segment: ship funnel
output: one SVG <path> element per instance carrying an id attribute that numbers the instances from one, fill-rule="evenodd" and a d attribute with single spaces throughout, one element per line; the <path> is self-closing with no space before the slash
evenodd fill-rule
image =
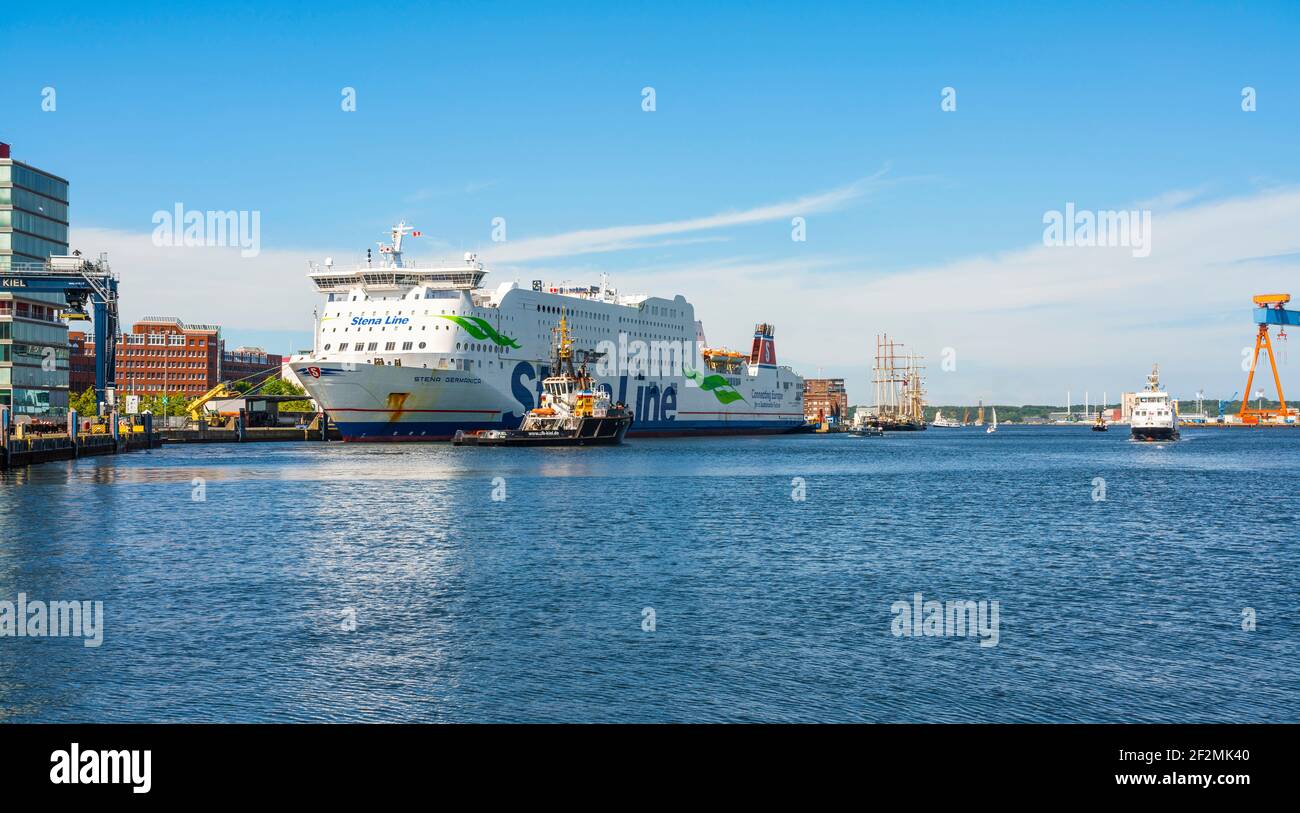
<path id="1" fill-rule="evenodd" d="M 772 325 L 767 323 L 756 324 L 750 359 L 750 365 L 767 366 L 774 367 L 776 363 L 776 358 L 773 334 L 774 330 Z"/>

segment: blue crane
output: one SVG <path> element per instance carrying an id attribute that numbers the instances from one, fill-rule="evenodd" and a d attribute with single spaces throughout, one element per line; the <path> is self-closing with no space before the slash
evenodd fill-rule
<path id="1" fill-rule="evenodd" d="M 115 356 L 118 333 L 118 277 L 113 273 L 104 257 L 94 261 L 85 260 L 77 253 L 67 256 L 55 256 L 43 263 L 16 263 L 10 268 L 0 269 L 0 290 L 20 290 L 28 292 L 57 293 L 64 295 L 68 314 L 93 317 L 96 352 L 96 400 L 102 410 L 104 404 L 110 401 L 115 387 Z"/>

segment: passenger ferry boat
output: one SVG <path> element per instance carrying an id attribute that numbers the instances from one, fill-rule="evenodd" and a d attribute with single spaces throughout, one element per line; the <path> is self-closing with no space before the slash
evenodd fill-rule
<path id="1" fill-rule="evenodd" d="M 544 379 L 551 374 L 551 337 L 563 314 L 577 351 L 602 354 L 594 373 L 611 401 L 625 403 L 634 415 L 630 436 L 780 433 L 800 430 L 804 423 L 802 378 L 776 360 L 773 326 L 757 324 L 749 355 L 709 347 L 692 305 L 680 294 L 671 299 L 618 293 L 602 278 L 601 285 L 551 285 L 535 279 L 529 289 L 508 281 L 489 289 L 482 284 L 488 272 L 472 253 L 453 265 L 408 265 L 403 259 L 403 239 L 413 232 L 404 221 L 391 229 L 391 243 L 380 247 L 380 259 L 349 270 L 336 269 L 331 259 L 311 266 L 309 276 L 327 300 L 317 323 L 313 352 L 290 358 L 291 370 L 339 428 L 346 441 L 428 441 L 449 439 L 459 430 L 514 429 L 541 400 Z"/>
<path id="2" fill-rule="evenodd" d="M 1158 365 L 1154 365 L 1145 390 L 1137 395 L 1131 418 L 1131 436 L 1134 440 L 1148 442 L 1179 440 L 1178 417 L 1167 392 L 1162 390 L 1159 380 Z"/>
<path id="3" fill-rule="evenodd" d="M 930 425 L 935 428 L 960 428 L 965 425 L 960 421 L 944 418 L 941 410 L 938 410 Z"/>

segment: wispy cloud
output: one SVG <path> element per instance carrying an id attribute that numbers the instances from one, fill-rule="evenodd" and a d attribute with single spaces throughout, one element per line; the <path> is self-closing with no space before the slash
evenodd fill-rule
<path id="1" fill-rule="evenodd" d="M 776 258 L 741 256 L 645 268 L 620 274 L 619 282 L 665 294 L 687 293 L 713 341 L 746 336 L 754 321 L 775 321 L 783 360 L 808 375 L 820 367 L 848 376 L 851 397 L 868 398 L 871 335 L 886 331 L 932 359 L 951 346 L 959 360 L 957 372 L 930 371 L 930 390 L 937 402 L 977 398 L 1022 402 L 1062 401 L 1066 386 L 1116 393 L 1137 386 L 1153 361 L 1159 361 L 1176 393 L 1188 387 L 1239 388 L 1241 348 L 1251 340 L 1250 295 L 1266 290 L 1289 290 L 1300 271 L 1300 236 L 1293 227 L 1300 218 L 1300 190 L 1291 189 L 1183 206 L 1154 216 L 1150 257 L 1134 258 L 1128 249 L 1034 246 L 901 270 L 877 268 L 862 258 L 824 255 Z M 1240 262 L 1261 256 L 1271 259 L 1243 268 Z"/>
<path id="2" fill-rule="evenodd" d="M 660 246 L 666 243 L 655 239 L 674 235 L 723 229 L 785 219 L 838 209 L 867 193 L 878 184 L 885 171 L 841 187 L 783 202 L 746 209 L 686 219 L 647 224 L 629 225 L 575 231 L 544 237 L 523 239 L 486 248 L 481 254 L 486 260 L 495 263 L 520 262 Z"/>

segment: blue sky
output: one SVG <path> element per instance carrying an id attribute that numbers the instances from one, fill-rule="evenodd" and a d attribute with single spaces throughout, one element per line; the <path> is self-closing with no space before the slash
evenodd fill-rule
<path id="1" fill-rule="evenodd" d="M 1151 207 L 1180 213 L 1190 222 L 1238 200 L 1270 212 L 1288 205 L 1300 167 L 1300 8 L 1293 3 L 1217 4 L 822 4 L 812 8 L 782 4 L 464 4 L 231 4 L 194 10 L 174 4 L 111 6 L 73 2 L 54 13 L 30 3 L 4 11 L 7 73 L 0 87 L 0 139 L 14 144 L 14 157 L 71 179 L 73 228 L 106 244 L 151 232 L 153 212 L 173 208 L 259 210 L 264 253 L 256 272 L 304 295 L 272 313 L 239 306 L 258 286 L 224 302 L 161 294 L 167 280 L 222 273 L 220 265 L 158 262 L 119 250 L 128 318 L 163 308 L 188 321 L 224 323 L 228 340 L 262 343 L 277 351 L 309 342 L 311 297 L 299 258 L 361 254 L 396 217 L 411 219 L 428 235 L 415 252 L 498 251 L 497 278 L 591 278 L 603 270 L 641 290 L 693 299 L 714 343 L 746 344 L 747 324 L 775 320 L 784 358 L 805 373 L 845 374 L 858 401 L 867 398 L 861 361 L 875 331 L 888 330 L 934 359 L 945 346 L 958 350 L 958 375 L 931 373 L 934 399 L 1063 400 L 1065 384 L 1113 392 L 1139 385 L 1154 354 L 1193 388 L 1232 389 L 1240 346 L 1250 340 L 1249 293 L 1294 278 L 1296 245 L 1280 235 L 1263 270 L 1240 229 L 1220 271 L 1227 291 L 1179 302 L 1172 313 L 1128 312 L 1140 290 L 1117 293 L 1113 304 L 1082 293 L 1028 299 L 1014 308 L 1038 316 L 967 324 L 960 308 L 925 307 L 933 291 L 905 284 L 936 269 L 998 268 L 996 257 L 1042 245 L 1043 214 L 1073 201 L 1079 208 Z M 807 242 L 791 242 L 788 215 L 695 228 L 608 251 L 504 255 L 489 240 L 492 217 L 506 217 L 509 244 L 597 229 L 680 222 L 828 195 L 836 200 L 807 215 Z M 898 302 L 871 301 L 858 315 L 822 308 L 858 292 L 898 292 Z M 1133 279 L 1133 269 L 1096 256 L 1078 261 L 1079 274 Z M 1089 323 L 1114 335 L 1115 347 L 1079 348 Z M 796 277 L 805 297 L 781 296 L 771 276 Z M 828 320 L 856 324 L 824 348 Z M 356 88 L 357 112 L 340 111 L 341 88 Z M 939 110 L 943 87 L 957 89 L 957 111 Z M 1060 351 L 1026 360 L 1024 347 L 1054 343 Z M 1242 87 L 1256 88 L 1258 110 L 1241 111 Z M 56 88 L 57 111 L 41 111 L 43 87 Z M 656 112 L 640 109 L 644 86 L 656 88 Z M 972 309 L 997 310 L 994 290 Z M 1274 222 L 1248 213 L 1242 223 Z M 1202 287 L 1211 276 L 1176 285 Z"/>

